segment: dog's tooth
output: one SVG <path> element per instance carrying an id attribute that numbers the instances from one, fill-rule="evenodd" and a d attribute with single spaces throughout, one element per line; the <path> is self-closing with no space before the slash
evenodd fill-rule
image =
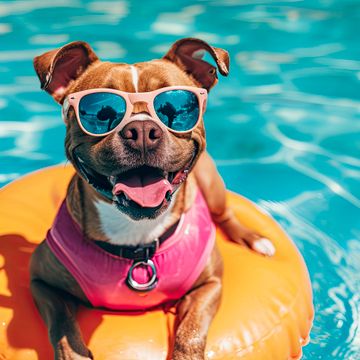
<path id="1" fill-rule="evenodd" d="M 115 185 L 116 181 L 116 180 L 115 176 L 111 176 L 110 175 L 109 180 L 112 185 Z"/>
<path id="2" fill-rule="evenodd" d="M 172 182 L 174 178 L 174 173 L 172 172 L 168 172 L 168 174 L 167 178 L 169 182 Z"/>
<path id="3" fill-rule="evenodd" d="M 124 191 L 123 193 L 126 200 L 130 200 L 130 199 L 126 193 Z"/>

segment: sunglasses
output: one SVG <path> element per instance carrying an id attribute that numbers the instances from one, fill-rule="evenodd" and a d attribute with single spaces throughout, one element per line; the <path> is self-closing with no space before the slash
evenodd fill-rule
<path id="1" fill-rule="evenodd" d="M 68 95 L 63 104 L 63 116 L 65 123 L 67 120 L 68 111 L 71 105 L 74 109 L 79 126 L 86 134 L 94 136 L 104 136 L 109 134 L 115 130 L 122 122 L 124 126 L 132 113 L 135 103 L 140 102 L 146 104 L 148 111 L 152 118 L 158 120 L 169 130 L 176 133 L 186 133 L 192 131 L 197 125 L 205 110 L 207 95 L 207 89 L 188 86 L 169 86 L 151 92 L 135 93 L 130 93 L 106 88 L 92 89 L 78 92 Z"/>

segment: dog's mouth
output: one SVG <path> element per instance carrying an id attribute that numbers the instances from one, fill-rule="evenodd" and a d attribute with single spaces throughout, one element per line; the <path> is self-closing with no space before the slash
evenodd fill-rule
<path id="1" fill-rule="evenodd" d="M 148 166 L 142 166 L 125 171 L 115 175 L 106 176 L 98 172 L 88 165 L 79 155 L 74 152 L 74 157 L 77 167 L 82 175 L 87 181 L 91 185 L 101 194 L 114 202 L 118 209 L 126 213 L 131 217 L 135 219 L 146 218 L 154 218 L 167 208 L 175 191 L 186 179 L 195 159 L 195 153 L 187 164 L 178 171 L 173 172 L 169 172 L 159 168 Z"/>
<path id="2" fill-rule="evenodd" d="M 168 200 L 170 199 L 174 189 L 171 183 L 172 173 L 167 175 L 159 169 L 145 166 L 144 167 L 133 169 L 117 176 L 111 176 L 110 179 L 113 185 L 112 194 L 118 198 L 125 198 L 126 201 L 134 201 L 139 207 L 152 208 L 157 207 L 162 204 L 164 200 Z"/>

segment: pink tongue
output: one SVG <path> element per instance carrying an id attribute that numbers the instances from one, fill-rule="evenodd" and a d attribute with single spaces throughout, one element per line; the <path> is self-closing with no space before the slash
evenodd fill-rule
<path id="1" fill-rule="evenodd" d="M 155 207 L 160 205 L 163 201 L 165 197 L 167 192 L 172 192 L 172 187 L 169 181 L 159 175 L 149 174 L 144 174 L 140 175 L 134 174 L 124 179 L 120 178 L 114 186 L 112 191 L 114 195 L 118 195 L 123 192 L 133 201 L 139 205 L 143 207 Z"/>

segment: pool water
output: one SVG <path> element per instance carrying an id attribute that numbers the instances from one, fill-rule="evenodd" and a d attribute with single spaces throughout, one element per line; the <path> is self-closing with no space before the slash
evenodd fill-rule
<path id="1" fill-rule="evenodd" d="M 32 0 L 32 1 L 0 1 L 0 185 L 5 184 L 30 171 L 64 161 L 63 137 L 65 132 L 58 105 L 45 93 L 41 91 L 32 66 L 34 56 L 73 40 L 84 40 L 90 43 L 102 59 L 132 63 L 162 56 L 176 39 L 189 36 L 202 38 L 213 45 L 227 49 L 231 55 L 231 69 L 229 78 L 220 78 L 219 84 L 211 93 L 205 118 L 209 151 L 215 159 L 229 188 L 250 198 L 274 216 L 295 241 L 307 262 L 313 286 L 316 315 L 309 345 L 304 348 L 304 360 L 339 359 L 353 360 L 360 359 L 360 176 L 360 48 L 359 43 L 360 1 L 342 0 L 267 1 L 263 0 L 184 1 L 126 1 Z"/>

